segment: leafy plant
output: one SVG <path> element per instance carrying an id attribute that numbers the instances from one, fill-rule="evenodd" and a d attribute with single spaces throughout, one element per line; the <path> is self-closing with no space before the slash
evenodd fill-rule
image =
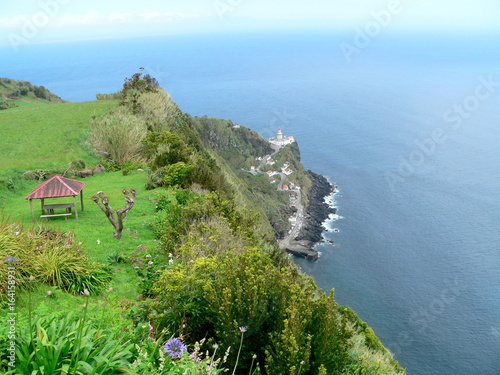
<path id="1" fill-rule="evenodd" d="M 117 265 L 125 262 L 125 259 L 116 251 L 107 257 L 107 260 L 108 264 L 113 265 Z"/>
<path id="2" fill-rule="evenodd" d="M 29 286 L 28 280 L 32 278 L 52 286 L 56 286 L 71 293 L 77 294 L 85 288 L 93 294 L 97 294 L 104 289 L 111 279 L 111 272 L 98 263 L 91 261 L 85 253 L 80 250 L 80 245 L 75 243 L 73 233 L 58 233 L 49 228 L 40 227 L 35 230 L 24 230 L 20 225 L 10 224 L 6 221 L 0 222 L 0 258 L 3 262 L 9 255 L 14 257 L 19 261 L 16 265 L 16 284 L 18 291 Z M 6 289 L 6 268 L 0 267 L 0 290 Z"/>
<path id="3" fill-rule="evenodd" d="M 127 368 L 133 357 L 132 350 L 132 344 L 123 344 L 116 333 L 106 330 L 98 330 L 82 319 L 77 319 L 73 314 L 65 317 L 51 316 L 42 318 L 38 317 L 33 320 L 30 336 L 30 327 L 24 325 L 18 328 L 16 360 L 16 373 L 23 374 L 64 374 L 69 373 L 87 375 L 132 373 Z M 8 342 L 0 340 L 1 353 L 5 353 L 5 346 Z M 1 368 L 6 370 L 4 361 Z M 74 372 L 69 371 L 76 368 Z"/>

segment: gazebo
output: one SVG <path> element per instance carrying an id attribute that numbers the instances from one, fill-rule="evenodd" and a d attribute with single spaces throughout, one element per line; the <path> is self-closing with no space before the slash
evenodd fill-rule
<path id="1" fill-rule="evenodd" d="M 78 220 L 77 197 L 80 194 L 81 206 L 81 210 L 84 211 L 83 187 L 85 186 L 85 183 L 80 181 L 74 180 L 60 176 L 55 176 L 41 184 L 26 197 L 30 202 L 32 220 L 35 221 L 35 218 L 33 206 L 33 199 L 41 199 L 41 203 L 42 213 L 41 217 L 45 218 L 61 216 L 66 218 L 72 215 L 72 207 L 74 209 L 76 220 Z M 69 197 L 73 197 L 73 203 L 51 204 L 46 205 L 43 201 L 47 198 L 52 198 Z M 66 213 L 53 213 L 57 209 L 65 209 Z"/>

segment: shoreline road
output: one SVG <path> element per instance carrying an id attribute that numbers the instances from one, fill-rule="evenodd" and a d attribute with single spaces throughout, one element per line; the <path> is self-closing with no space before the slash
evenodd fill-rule
<path id="1" fill-rule="evenodd" d="M 304 217 L 304 209 L 302 203 L 301 189 L 292 189 L 288 191 L 290 195 L 290 206 L 294 206 L 296 210 L 294 214 L 290 219 L 292 223 L 292 227 L 285 237 L 279 241 L 279 248 L 285 249 L 291 246 L 291 242 L 296 238 L 302 228 Z M 274 151 L 271 155 L 267 155 L 263 157 L 255 171 L 250 173 L 257 174 L 266 174 L 262 170 L 267 163 L 268 158 L 272 159 L 281 151 L 281 146 L 275 145 L 271 145 Z M 279 172 L 280 178 L 280 182 L 277 188 L 278 191 L 284 191 L 283 186 L 288 177 L 284 172 Z"/>

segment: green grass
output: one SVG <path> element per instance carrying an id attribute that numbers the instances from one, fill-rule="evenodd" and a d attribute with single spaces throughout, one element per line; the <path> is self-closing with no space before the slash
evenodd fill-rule
<path id="1" fill-rule="evenodd" d="M 126 176 L 119 172 L 111 172 L 82 179 L 86 184 L 84 190 L 84 212 L 79 211 L 79 221 L 72 215 L 67 221 L 63 218 L 41 219 L 40 200 L 34 200 L 36 223 L 32 223 L 29 203 L 25 198 L 39 183 L 35 181 L 27 181 L 23 187 L 14 192 L 3 193 L 1 201 L 3 216 L 9 217 L 11 222 L 22 223 L 25 228 L 34 225 L 49 226 L 60 232 L 73 231 L 77 242 L 82 242 L 82 248 L 94 260 L 106 263 L 108 256 L 116 252 L 126 259 L 130 259 L 139 246 L 144 246 L 148 250 L 153 250 L 158 244 L 149 225 L 155 213 L 154 191 L 146 191 L 144 187 L 147 176 L 145 172 L 134 172 Z M 112 266 L 113 272 L 113 279 L 110 284 L 114 291 L 100 296 L 96 296 L 92 314 L 99 320 L 103 319 L 111 324 L 126 325 L 125 316 L 128 306 L 137 300 L 140 291 L 138 289 L 139 277 L 129 262 Z M 117 210 L 125 205 L 121 189 L 135 187 L 138 192 L 138 197 L 133 208 L 124 220 L 125 227 L 121 241 L 113 237 L 114 229 L 104 214 L 91 199 L 92 195 L 102 189 L 109 197 L 111 206 Z M 55 296 L 47 299 L 45 292 L 50 286 L 40 286 L 37 290 L 31 293 L 33 306 L 36 312 L 42 315 L 51 311 L 69 312 L 78 310 L 81 306 L 81 298 L 57 290 Z M 46 204 L 73 202 L 72 197 L 45 200 Z M 20 311 L 25 310 L 27 295 L 21 295 L 20 300 Z M 113 323 L 113 316 L 118 320 Z M 80 210 L 80 202 L 78 198 L 78 207 Z"/>
<path id="2" fill-rule="evenodd" d="M 106 263 L 109 255 L 117 252 L 127 261 L 140 246 L 151 251 L 158 245 L 149 226 L 155 212 L 154 192 L 145 190 L 146 173 L 133 172 L 126 176 L 119 172 L 105 173 L 81 180 L 86 183 L 84 190 L 84 211 L 80 211 L 80 202 L 78 197 L 79 221 L 73 216 L 67 220 L 63 218 L 41 219 L 41 208 L 39 199 L 34 201 L 36 222 L 32 223 L 29 202 L 24 198 L 41 182 L 16 178 L 29 169 L 64 169 L 70 161 L 82 159 L 89 165 L 97 164 L 101 160 L 89 153 L 89 148 L 83 143 L 89 134 L 91 116 L 102 114 L 117 105 L 117 101 L 98 101 L 78 103 L 51 103 L 33 99 L 17 100 L 18 107 L 0 111 L 0 177 L 12 181 L 11 185 L 0 186 L 0 216 L 8 217 L 10 222 L 22 223 L 24 227 L 39 226 L 50 227 L 60 232 L 74 231 L 76 242 L 82 242 L 82 250 L 88 253 L 93 260 Z M 114 290 L 99 296 L 92 296 L 90 317 L 106 324 L 125 327 L 130 324 L 125 316 L 130 306 L 137 301 L 139 293 L 139 277 L 133 267 L 128 261 L 112 266 L 113 276 L 110 286 Z M 45 315 L 56 311 L 67 313 L 81 309 L 83 303 L 81 296 L 74 296 L 57 289 L 51 298 L 44 293 L 53 287 L 39 283 L 34 291 L 18 294 L 18 311 L 24 316 L 30 298 L 35 314 Z M 104 214 L 90 197 L 102 189 L 109 197 L 111 206 L 117 210 L 125 205 L 122 189 L 132 187 L 138 190 L 138 197 L 134 206 L 125 219 L 122 239 L 118 241 L 113 237 L 114 229 Z M 72 197 L 45 200 L 46 204 L 74 202 Z"/>
<path id="3" fill-rule="evenodd" d="M 146 191 L 144 187 L 147 176 L 145 172 L 134 172 L 124 177 L 121 172 L 110 172 L 80 180 L 86 183 L 83 191 L 84 197 L 84 211 L 81 213 L 80 200 L 79 196 L 77 199 L 79 215 L 79 221 L 72 215 L 67 221 L 63 218 L 52 218 L 48 220 L 40 218 L 41 212 L 41 200 L 33 200 L 35 216 L 37 225 L 49 226 L 61 232 L 74 231 L 76 240 L 83 242 L 83 248 L 96 260 L 104 262 L 109 255 L 115 252 L 130 256 L 141 244 L 151 248 L 156 245 L 153 234 L 148 224 L 153 218 L 155 212 L 154 191 Z M 122 208 L 125 203 L 121 189 L 135 187 L 139 194 L 135 204 L 124 221 L 125 228 L 122 239 L 118 241 L 113 237 L 114 229 L 104 214 L 91 199 L 92 195 L 101 190 L 105 192 L 110 199 L 110 205 L 116 209 Z M 4 193 L 2 201 L 3 216 L 9 216 L 11 221 L 23 223 L 26 227 L 32 225 L 30 207 L 29 202 L 24 198 L 39 185 L 38 181 L 27 181 L 23 187 L 15 192 Z M 70 203 L 74 202 L 72 197 L 45 199 L 45 204 Z"/>
<path id="4" fill-rule="evenodd" d="M 25 324 L 28 320 L 28 312 L 30 304 L 33 316 L 37 315 L 42 316 L 51 315 L 57 313 L 63 316 L 73 312 L 79 314 L 82 310 L 86 297 L 82 296 L 74 296 L 52 287 L 37 282 L 32 291 L 26 291 L 21 294 L 17 295 L 16 304 L 17 319 L 19 323 Z M 133 304 L 137 296 L 135 295 L 131 298 L 126 298 L 117 291 L 115 285 L 112 291 L 107 291 L 98 296 L 90 296 L 88 314 L 88 319 L 95 322 L 102 327 L 120 327 L 124 332 L 130 328 L 130 322 L 127 317 L 127 307 Z M 9 311 L 6 309 L 0 311 L 0 318 L 3 322 Z M 130 278 L 126 281 L 120 280 L 130 286 Z M 53 292 L 50 297 L 45 293 L 49 290 Z"/>
<path id="5" fill-rule="evenodd" d="M 19 107 L 0 111 L 0 131 L 2 135 L 0 139 L 0 171 L 15 168 L 26 170 L 33 169 L 62 168 L 66 167 L 68 163 L 75 160 L 82 159 L 87 163 L 94 164 L 98 162 L 97 158 L 90 155 L 84 144 L 89 133 L 90 125 L 89 121 L 92 116 L 102 114 L 118 103 L 115 101 L 94 101 L 79 103 L 62 103 L 23 105 Z"/>
<path id="6" fill-rule="evenodd" d="M 15 100 L 11 100 L 11 99 L 7 100 L 7 104 L 8 103 L 10 107 L 9 109 L 18 108 L 22 108 L 29 107 L 35 105 L 48 105 L 53 104 L 55 103 L 39 98 L 23 97 L 23 98 Z"/>

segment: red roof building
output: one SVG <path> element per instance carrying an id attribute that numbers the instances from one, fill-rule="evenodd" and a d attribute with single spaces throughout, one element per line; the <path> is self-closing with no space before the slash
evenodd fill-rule
<path id="1" fill-rule="evenodd" d="M 83 197 L 83 190 L 85 183 L 80 181 L 74 180 L 60 176 L 55 176 L 41 184 L 28 195 L 25 199 L 30 200 L 31 211 L 33 222 L 34 220 L 34 214 L 32 200 L 35 199 L 41 199 L 42 210 L 42 214 L 47 210 L 52 213 L 53 216 L 67 216 L 62 214 L 57 215 L 53 213 L 54 209 L 65 208 L 71 215 L 71 208 L 75 206 L 75 215 L 78 220 L 78 213 L 76 203 L 76 198 L 79 194 L 81 198 L 81 209 L 84 210 Z M 74 199 L 74 203 L 69 203 L 57 205 L 44 205 L 44 199 L 49 198 L 71 197 L 71 195 Z M 50 217 L 51 215 L 41 215 L 44 217 Z"/>

